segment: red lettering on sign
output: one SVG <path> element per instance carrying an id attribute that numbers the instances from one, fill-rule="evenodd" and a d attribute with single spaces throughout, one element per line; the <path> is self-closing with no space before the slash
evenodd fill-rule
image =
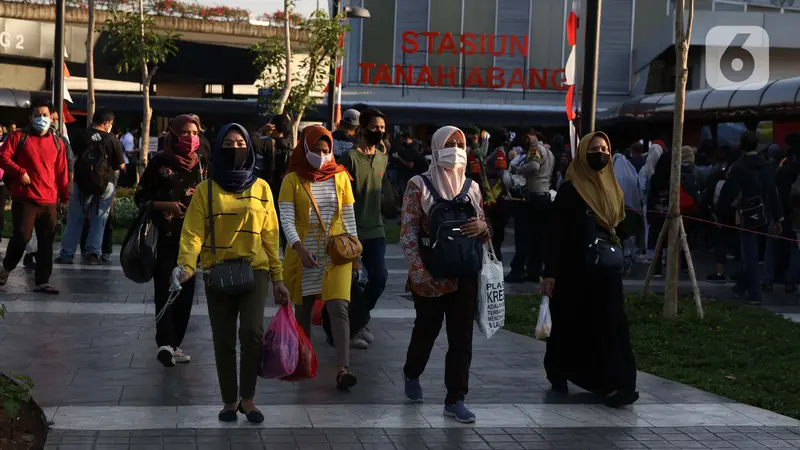
<path id="1" fill-rule="evenodd" d="M 511 35 L 509 38 L 510 44 L 510 56 L 515 57 L 515 51 L 519 51 L 520 55 L 525 57 L 529 56 L 529 36 L 527 35 L 522 36 L 522 41 L 520 41 L 519 36 L 515 35 Z"/>
<path id="2" fill-rule="evenodd" d="M 493 57 L 502 56 L 505 52 L 507 43 L 505 35 L 497 36 L 490 34 L 489 37 L 490 52 Z M 500 50 L 496 50 L 495 46 L 498 38 L 500 38 L 501 42 L 501 46 Z"/>
<path id="3" fill-rule="evenodd" d="M 462 48 L 462 53 L 466 55 L 471 55 L 475 54 L 477 50 L 476 39 L 476 35 L 473 33 L 465 33 L 461 36 L 460 40 Z"/>
<path id="4" fill-rule="evenodd" d="M 392 85 L 392 79 L 390 71 L 387 64 L 381 64 L 378 69 L 378 71 L 373 84 L 383 84 L 383 83 L 387 84 Z"/>
<path id="5" fill-rule="evenodd" d="M 362 69 L 362 84 L 371 84 L 370 75 L 370 69 L 376 67 L 376 63 L 367 63 L 361 62 L 357 65 Z"/>
<path id="6" fill-rule="evenodd" d="M 411 54 L 416 53 L 419 49 L 419 45 L 416 40 L 418 37 L 418 33 L 411 31 L 406 31 L 402 33 L 402 38 L 404 43 L 401 48 L 403 52 Z"/>
<path id="7" fill-rule="evenodd" d="M 491 89 L 502 89 L 505 85 L 505 73 L 504 69 L 497 67 L 492 67 L 488 69 L 489 87 Z"/>
<path id="8" fill-rule="evenodd" d="M 481 74 L 480 69 L 474 66 L 471 70 L 469 75 L 465 83 L 465 88 L 474 87 L 485 88 L 486 86 Z"/>
<path id="9" fill-rule="evenodd" d="M 566 80 L 565 71 L 562 67 L 551 72 L 551 87 L 552 87 L 558 90 L 566 90 L 570 87 L 564 84 Z"/>
<path id="10" fill-rule="evenodd" d="M 520 68 L 514 68 L 511 77 L 510 81 L 507 83 L 506 87 L 509 89 L 514 89 L 517 84 L 519 89 L 525 89 L 525 80 L 523 70 Z"/>
<path id="11" fill-rule="evenodd" d="M 480 45 L 480 50 L 479 54 L 481 55 L 485 55 L 486 53 L 486 40 L 487 36 L 485 34 L 481 34 Z"/>
<path id="12" fill-rule="evenodd" d="M 427 31 L 425 32 L 420 33 L 421 35 L 427 37 L 427 44 L 426 51 L 429 55 L 430 54 L 434 52 L 434 42 L 435 38 L 439 36 L 441 34 L 438 32 L 429 32 Z"/>
<path id="13" fill-rule="evenodd" d="M 431 86 L 433 86 L 435 82 L 433 78 L 433 75 L 428 65 L 423 65 L 420 70 L 415 85 L 418 86 L 425 84 Z"/>
<path id="14" fill-rule="evenodd" d="M 398 64 L 399 65 L 395 65 L 395 85 L 413 85 L 413 74 L 414 66 L 410 65 L 404 68 L 403 66 Z"/>
<path id="15" fill-rule="evenodd" d="M 443 37 L 436 54 L 441 54 L 448 51 L 453 54 L 458 54 L 458 50 L 455 44 L 452 33 L 448 32 L 443 35 Z"/>
<path id="16" fill-rule="evenodd" d="M 456 74 L 457 72 L 456 67 L 450 67 L 438 66 L 438 86 L 443 86 L 456 87 Z"/>
<path id="17" fill-rule="evenodd" d="M 542 69 L 541 73 L 537 68 L 530 68 L 529 71 L 529 89 L 537 89 L 536 85 L 538 84 L 538 89 L 547 89 L 548 69 Z"/>

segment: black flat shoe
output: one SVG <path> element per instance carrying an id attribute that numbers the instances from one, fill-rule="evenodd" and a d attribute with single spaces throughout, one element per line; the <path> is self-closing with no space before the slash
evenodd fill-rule
<path id="1" fill-rule="evenodd" d="M 564 380 L 559 380 L 561 381 L 552 382 L 551 380 L 551 389 L 555 392 L 561 394 L 568 394 L 569 390 L 567 382 Z"/>
<path id="2" fill-rule="evenodd" d="M 636 402 L 640 397 L 638 392 L 624 391 L 619 391 L 613 395 L 605 397 L 605 402 L 606 406 L 613 408 L 621 408 L 632 404 Z"/>
<path id="3" fill-rule="evenodd" d="M 265 418 L 263 414 L 257 409 L 255 409 L 249 412 L 245 411 L 241 403 L 239 403 L 238 408 L 239 413 L 243 414 L 250 423 L 256 424 L 260 424 L 264 422 Z"/>
<path id="4" fill-rule="evenodd" d="M 337 389 L 342 390 L 347 390 L 353 387 L 357 384 L 357 379 L 354 374 L 348 371 L 342 370 L 337 376 Z"/>
<path id="5" fill-rule="evenodd" d="M 218 415 L 219 420 L 223 422 L 234 422 L 238 420 L 237 410 L 231 410 L 223 409 Z"/>

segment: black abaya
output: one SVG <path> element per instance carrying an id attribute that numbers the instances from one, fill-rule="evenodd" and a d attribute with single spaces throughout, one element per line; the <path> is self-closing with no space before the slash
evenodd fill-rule
<path id="1" fill-rule="evenodd" d="M 631 392 L 636 391 L 636 365 L 631 344 L 627 318 L 624 307 L 624 298 L 621 274 L 598 273 L 591 270 L 586 262 L 586 253 L 589 245 L 602 230 L 596 223 L 593 212 L 579 194 L 572 183 L 568 181 L 561 185 L 556 197 L 551 217 L 547 245 L 545 276 L 555 278 L 555 285 L 550 307 L 552 319 L 552 330 L 548 341 L 544 363 L 548 379 L 555 385 L 568 381 L 588 391 L 604 396 L 616 390 Z"/>

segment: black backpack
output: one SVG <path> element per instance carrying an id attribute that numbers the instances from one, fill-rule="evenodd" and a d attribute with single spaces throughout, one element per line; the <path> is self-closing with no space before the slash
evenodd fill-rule
<path id="1" fill-rule="evenodd" d="M 112 171 L 103 144 L 103 138 L 98 132 L 93 132 L 89 137 L 89 146 L 77 160 L 74 167 L 74 178 L 80 192 L 84 196 L 92 195 L 99 196 L 106 192 L 108 184 L 112 178 Z"/>
<path id="2" fill-rule="evenodd" d="M 420 248 L 423 264 L 435 279 L 450 278 L 475 277 L 481 272 L 483 257 L 483 243 L 478 239 L 465 236 L 461 233 L 460 227 L 471 219 L 477 216 L 475 209 L 470 200 L 468 193 L 473 181 L 467 177 L 460 193 L 451 200 L 444 200 L 434 187 L 430 179 L 423 175 L 421 177 L 433 196 L 434 202 L 428 213 L 429 221 L 428 233 L 422 232 L 420 238 Z"/>

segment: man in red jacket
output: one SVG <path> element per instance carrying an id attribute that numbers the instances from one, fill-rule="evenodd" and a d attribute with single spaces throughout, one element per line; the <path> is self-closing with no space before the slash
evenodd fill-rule
<path id="1" fill-rule="evenodd" d="M 67 159 L 64 141 L 50 131 L 52 105 L 45 100 L 37 99 L 31 105 L 30 126 L 12 133 L 0 148 L 0 166 L 5 172 L 11 193 L 12 203 L 13 236 L 10 241 L 0 272 L 0 286 L 5 285 L 12 270 L 17 266 L 24 254 L 26 245 L 35 229 L 38 238 L 39 248 L 35 274 L 35 292 L 58 294 L 58 290 L 49 284 L 53 263 L 52 257 L 57 205 L 58 201 L 65 203 L 69 200 Z"/>

